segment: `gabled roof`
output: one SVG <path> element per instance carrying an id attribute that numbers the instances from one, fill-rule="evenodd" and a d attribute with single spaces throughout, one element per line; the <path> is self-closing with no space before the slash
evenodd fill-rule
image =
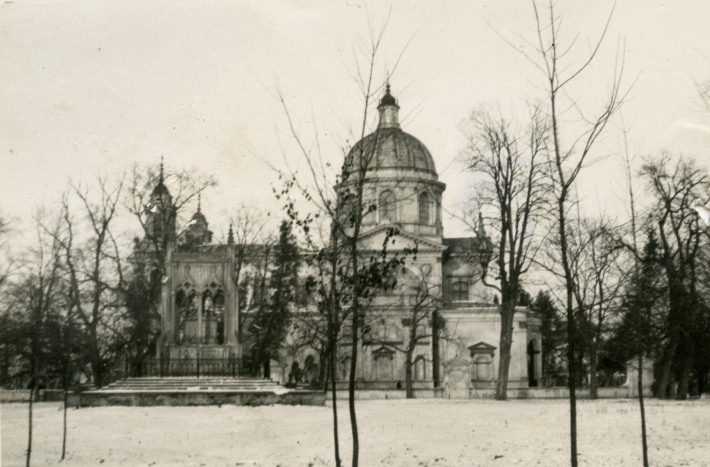
<path id="1" fill-rule="evenodd" d="M 478 343 L 470 346 L 468 348 L 470 351 L 471 356 L 483 354 L 486 355 L 493 355 L 496 349 L 496 347 L 487 343 L 483 342 Z"/>
<path id="2" fill-rule="evenodd" d="M 408 239 L 419 244 L 420 246 L 420 250 L 432 250 L 443 251 L 446 247 L 441 244 L 415 235 L 398 228 L 396 225 L 381 225 L 361 235 L 360 240 L 363 240 L 390 229 L 397 229 L 398 231 L 394 237 L 400 237 Z"/>
<path id="3" fill-rule="evenodd" d="M 481 349 L 482 350 L 495 350 L 497 347 L 482 341 L 478 343 L 467 347 L 471 350 L 475 349 L 477 350 Z"/>

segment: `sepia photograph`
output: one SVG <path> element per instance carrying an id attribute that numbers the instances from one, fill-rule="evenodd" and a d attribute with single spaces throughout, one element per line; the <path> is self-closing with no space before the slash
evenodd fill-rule
<path id="1" fill-rule="evenodd" d="M 710 457 L 710 4 L 702 0 L 518 0 L 0 0 L 0 466 L 225 466 L 304 467 L 708 466 Z"/>

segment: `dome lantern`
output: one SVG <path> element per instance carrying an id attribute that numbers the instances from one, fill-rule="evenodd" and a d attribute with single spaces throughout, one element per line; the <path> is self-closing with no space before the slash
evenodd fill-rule
<path id="1" fill-rule="evenodd" d="M 379 128 L 395 128 L 399 127 L 398 114 L 399 107 L 395 98 L 390 94 L 390 84 L 386 83 L 386 90 L 385 94 L 380 101 L 378 108 L 380 115 Z"/>

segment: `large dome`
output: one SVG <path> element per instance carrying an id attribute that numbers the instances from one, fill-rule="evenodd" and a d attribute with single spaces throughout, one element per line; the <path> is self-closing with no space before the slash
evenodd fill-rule
<path id="1" fill-rule="evenodd" d="M 395 98 L 391 95 L 389 84 L 385 94 L 380 101 L 378 108 L 380 118 L 378 128 L 355 144 L 346 157 L 345 166 L 346 171 L 364 175 L 348 180 L 347 176 L 343 182 L 346 186 L 352 183 L 363 182 L 362 193 L 364 203 L 368 208 L 362 223 L 364 231 L 381 228 L 389 225 L 396 225 L 401 232 L 406 232 L 417 237 L 440 243 L 442 235 L 441 212 L 441 198 L 446 185 L 438 181 L 435 164 L 430 152 L 418 139 L 400 129 L 398 118 L 399 107 Z"/>
<path id="2" fill-rule="evenodd" d="M 436 170 L 433 158 L 426 146 L 413 136 L 403 131 L 398 127 L 380 127 L 374 132 L 368 135 L 356 144 L 350 151 L 346 160 L 353 169 L 360 167 L 360 158 L 364 156 L 369 170 L 390 169 L 408 171 L 420 171 L 429 173 L 436 176 Z"/>
<path id="3" fill-rule="evenodd" d="M 361 159 L 364 158 L 364 164 L 370 172 L 375 171 L 418 172 L 422 175 L 427 174 L 426 179 L 437 179 L 437 174 L 433 159 L 428 149 L 416 138 L 402 131 L 399 126 L 398 115 L 399 107 L 396 100 L 390 92 L 390 87 L 387 83 L 385 94 L 382 98 L 378 107 L 380 118 L 377 130 L 357 142 L 348 154 L 345 161 L 351 171 L 361 167 Z"/>

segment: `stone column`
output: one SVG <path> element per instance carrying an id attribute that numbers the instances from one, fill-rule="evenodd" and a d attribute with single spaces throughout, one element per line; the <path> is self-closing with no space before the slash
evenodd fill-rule
<path id="1" fill-rule="evenodd" d="M 202 316 L 204 303 L 203 300 L 203 292 L 201 291 L 197 297 L 198 303 L 197 318 L 198 316 L 197 333 L 197 343 L 202 344 L 203 335 Z"/>
<path id="2" fill-rule="evenodd" d="M 177 316 L 175 312 L 176 304 L 176 294 L 174 290 L 170 290 L 165 293 L 166 297 L 163 301 L 164 309 L 166 316 L 166 324 L 164 330 L 166 334 L 168 343 L 173 345 L 176 341 L 178 328 L 177 330 Z"/>
<path id="3" fill-rule="evenodd" d="M 629 388 L 629 397 L 638 397 L 639 392 L 638 383 L 638 358 L 633 359 L 628 361 L 626 365 L 627 369 L 627 375 L 626 382 L 621 386 Z M 653 359 L 644 358 L 643 367 L 643 394 L 650 397 L 652 393 L 651 388 L 654 380 L 653 371 Z"/>

